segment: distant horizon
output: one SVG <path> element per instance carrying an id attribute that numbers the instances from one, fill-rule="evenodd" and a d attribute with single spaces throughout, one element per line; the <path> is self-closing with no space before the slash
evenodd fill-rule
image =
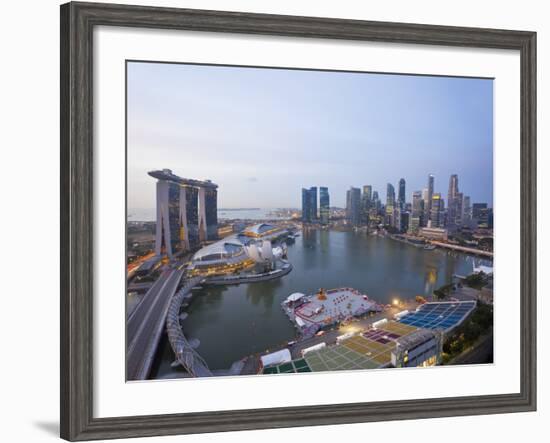
<path id="1" fill-rule="evenodd" d="M 446 201 L 450 174 L 458 174 L 460 192 L 471 198 L 471 203 L 486 203 L 493 208 L 493 81 L 488 79 L 340 72 L 129 62 L 128 67 L 128 144 L 127 161 L 129 210 L 155 208 L 155 179 L 146 175 L 149 170 L 168 168 L 181 177 L 211 180 L 218 184 L 218 206 L 225 209 L 252 208 L 301 208 L 301 188 L 325 186 L 329 188 L 331 206 L 344 208 L 346 189 L 371 185 L 385 204 L 387 182 L 392 183 L 397 190 L 400 177 L 406 180 L 406 202 L 412 202 L 412 193 L 426 188 L 428 174 L 435 174 L 435 189 Z"/>

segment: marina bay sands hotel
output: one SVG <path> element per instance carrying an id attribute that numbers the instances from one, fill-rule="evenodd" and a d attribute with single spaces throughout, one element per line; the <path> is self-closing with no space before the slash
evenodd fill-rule
<path id="1" fill-rule="evenodd" d="M 157 179 L 156 196 L 156 223 L 155 254 L 160 255 L 167 255 L 172 258 L 180 253 L 196 248 L 206 241 L 217 239 L 217 185 L 208 180 L 204 181 L 182 178 L 174 174 L 168 169 L 148 172 L 150 176 Z"/>

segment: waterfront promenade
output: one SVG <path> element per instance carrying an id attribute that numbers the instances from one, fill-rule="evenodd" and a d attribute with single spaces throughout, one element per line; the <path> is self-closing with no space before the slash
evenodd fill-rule
<path id="1" fill-rule="evenodd" d="M 493 252 L 486 251 L 474 248 L 465 247 L 463 246 L 446 243 L 435 241 L 431 241 L 430 244 L 440 247 L 450 249 L 461 252 L 469 254 L 477 255 L 493 259 Z"/>

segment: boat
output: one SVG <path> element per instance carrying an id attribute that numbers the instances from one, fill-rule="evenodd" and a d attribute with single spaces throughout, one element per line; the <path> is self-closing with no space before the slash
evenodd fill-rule
<path id="1" fill-rule="evenodd" d="M 432 250 L 436 249 L 436 246 L 435 245 L 431 245 L 429 244 L 424 246 L 424 250 Z"/>

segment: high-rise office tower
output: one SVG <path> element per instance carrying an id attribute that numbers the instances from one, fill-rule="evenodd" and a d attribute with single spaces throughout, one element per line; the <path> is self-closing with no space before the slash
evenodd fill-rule
<path id="1" fill-rule="evenodd" d="M 394 187 L 391 183 L 387 183 L 387 188 L 386 201 L 385 214 L 386 224 L 393 225 L 394 223 L 395 195 L 395 191 Z"/>
<path id="2" fill-rule="evenodd" d="M 405 211 L 401 211 L 403 212 L 400 212 L 400 216 L 398 230 L 399 228 L 400 232 L 405 232 L 409 230 L 411 216 L 410 218 L 410 212 Z"/>
<path id="3" fill-rule="evenodd" d="M 398 202 L 400 209 L 404 210 L 405 209 L 406 195 L 406 183 L 404 178 L 399 179 L 398 201 Z"/>
<path id="4" fill-rule="evenodd" d="M 473 220 L 476 225 L 480 227 L 489 227 L 489 219 L 490 211 L 488 207 L 487 203 L 474 203 L 472 207 L 472 214 Z"/>
<path id="5" fill-rule="evenodd" d="M 462 221 L 462 223 L 466 226 L 470 227 L 471 225 L 472 219 L 472 215 L 471 200 L 469 196 L 464 196 L 463 199 Z"/>
<path id="6" fill-rule="evenodd" d="M 394 209 L 393 216 L 393 220 L 392 218 L 391 223 L 396 229 L 400 230 L 401 224 L 401 216 L 403 212 L 400 207 L 398 203 Z"/>
<path id="7" fill-rule="evenodd" d="M 462 226 L 463 222 L 463 203 L 464 197 L 463 193 L 459 192 L 456 195 L 455 203 L 456 211 L 455 222 L 456 226 Z"/>
<path id="8" fill-rule="evenodd" d="M 330 199 L 328 189 L 327 187 L 320 187 L 319 190 L 320 216 L 320 220 L 321 224 L 325 225 L 329 225 Z"/>
<path id="9" fill-rule="evenodd" d="M 370 185 L 364 185 L 363 188 L 363 196 L 366 200 L 370 202 L 372 199 L 372 186 Z"/>
<path id="10" fill-rule="evenodd" d="M 302 187 L 302 221 L 305 223 L 311 223 L 313 215 L 313 209 L 311 204 L 312 198 L 311 200 L 310 190 Z"/>
<path id="11" fill-rule="evenodd" d="M 363 185 L 363 193 L 361 199 L 361 222 L 363 225 L 367 225 L 369 221 L 369 212 L 371 208 L 372 204 L 372 185 Z"/>
<path id="12" fill-rule="evenodd" d="M 312 216 L 311 214 L 312 221 L 314 221 L 318 220 L 318 215 L 317 194 L 317 187 L 312 187 L 309 189 L 309 193 L 311 208 Z"/>
<path id="13" fill-rule="evenodd" d="M 431 218 L 431 210 L 432 200 L 434 192 L 434 175 L 429 173 L 428 180 L 428 184 L 425 196 L 424 207 L 424 225 L 427 226 L 428 222 Z"/>
<path id="14" fill-rule="evenodd" d="M 424 210 L 424 201 L 422 197 L 422 191 L 414 191 L 412 198 L 412 210 L 410 216 L 410 223 L 409 223 L 411 231 L 416 230 L 421 226 L 423 226 Z"/>
<path id="15" fill-rule="evenodd" d="M 462 201 L 459 202 L 458 177 L 456 174 L 451 174 L 449 181 L 448 195 L 447 202 L 447 208 L 448 206 L 447 217 L 448 226 L 450 229 L 454 229 L 459 226 L 460 216 L 459 211 L 461 211 Z"/>
<path id="16" fill-rule="evenodd" d="M 346 213 L 349 223 L 354 226 L 359 226 L 361 221 L 361 190 L 358 188 L 350 187 L 346 195 Z"/>
<path id="17" fill-rule="evenodd" d="M 393 208 L 395 205 L 395 191 L 394 186 L 390 183 L 388 183 L 387 186 L 386 206 L 386 207 L 390 206 Z"/>
<path id="18" fill-rule="evenodd" d="M 378 191 L 373 191 L 372 198 L 372 205 L 378 214 L 381 208 L 381 204 L 379 196 Z"/>
<path id="19" fill-rule="evenodd" d="M 308 189 L 302 188 L 302 221 L 308 223 L 316 222 L 318 220 L 317 201 L 317 187 L 312 187 Z"/>
<path id="20" fill-rule="evenodd" d="M 431 205 L 430 218 L 431 227 L 435 227 L 442 228 L 444 227 L 444 201 L 442 198 L 440 193 L 434 193 L 432 197 Z"/>

